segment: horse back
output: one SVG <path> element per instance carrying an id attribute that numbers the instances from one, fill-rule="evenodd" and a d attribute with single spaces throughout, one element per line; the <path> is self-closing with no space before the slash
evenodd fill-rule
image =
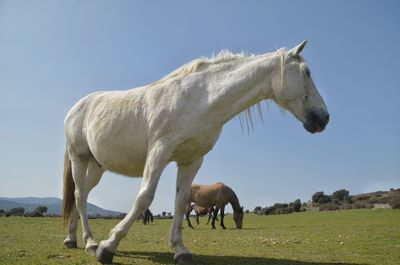
<path id="1" fill-rule="evenodd" d="M 191 200 L 200 206 L 209 208 L 216 205 L 219 207 L 226 205 L 229 202 L 231 189 L 222 183 L 216 183 L 211 185 L 201 185 L 193 184 L 191 188 Z"/>

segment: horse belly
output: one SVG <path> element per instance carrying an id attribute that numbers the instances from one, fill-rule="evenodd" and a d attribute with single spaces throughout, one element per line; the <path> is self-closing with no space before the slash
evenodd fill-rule
<path id="1" fill-rule="evenodd" d="M 106 160 L 103 162 L 106 168 L 111 171 L 117 173 L 128 176 L 137 177 L 141 177 L 143 174 L 146 158 L 146 156 L 141 154 L 132 154 L 128 156 L 118 156 L 110 157 Z"/>
<path id="2" fill-rule="evenodd" d="M 106 170 L 125 175 L 139 177 L 143 175 L 147 152 L 147 143 L 145 133 L 136 126 L 136 129 L 128 128 L 118 128 L 115 123 L 111 126 L 103 126 L 102 130 L 98 130 L 88 135 L 88 141 L 90 149 L 94 157 L 101 166 Z"/>
<path id="3" fill-rule="evenodd" d="M 191 162 L 206 154 L 212 149 L 220 134 L 220 129 L 216 130 L 212 130 L 201 133 L 188 138 L 179 145 L 177 147 L 172 156 L 172 160 L 176 161 L 179 163 L 184 163 Z"/>

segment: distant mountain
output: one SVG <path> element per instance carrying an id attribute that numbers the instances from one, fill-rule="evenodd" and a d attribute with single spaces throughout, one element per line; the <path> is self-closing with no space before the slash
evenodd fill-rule
<path id="1" fill-rule="evenodd" d="M 52 214 L 61 215 L 62 200 L 58 198 L 54 197 L 49 197 L 39 198 L 35 197 L 15 198 L 10 198 L 0 197 L 0 209 L 8 210 L 12 208 L 23 207 L 26 212 L 31 212 L 39 206 L 46 206 L 48 209 L 47 213 Z M 104 209 L 88 202 L 87 207 L 88 216 L 89 215 L 114 216 L 117 216 L 121 214 L 121 212 L 113 211 Z"/>

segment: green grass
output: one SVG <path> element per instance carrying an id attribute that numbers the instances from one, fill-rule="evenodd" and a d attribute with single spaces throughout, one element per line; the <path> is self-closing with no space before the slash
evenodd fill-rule
<path id="1" fill-rule="evenodd" d="M 196 264 L 236 265 L 257 264 L 297 265 L 324 264 L 400 264 L 400 210 L 350 210 L 335 212 L 311 212 L 270 216 L 245 215 L 244 228 L 240 230 L 235 229 L 231 215 L 226 217 L 227 230 L 222 230 L 218 225 L 217 230 L 211 230 L 204 217 L 200 221 L 200 226 L 196 226 L 194 221 L 195 230 L 188 229 L 185 220 L 184 242 L 193 254 Z M 85 254 L 82 241 L 78 242 L 78 249 L 65 249 L 62 243 L 66 233 L 63 229 L 59 218 L 0 217 L 0 264 L 98 264 L 95 257 Z M 121 243 L 114 259 L 115 264 L 173 264 L 173 252 L 168 246 L 168 235 L 172 220 L 156 220 L 151 225 L 145 226 L 138 222 L 133 225 L 128 235 Z M 111 229 L 119 220 L 89 220 L 97 240 L 105 239 Z"/>

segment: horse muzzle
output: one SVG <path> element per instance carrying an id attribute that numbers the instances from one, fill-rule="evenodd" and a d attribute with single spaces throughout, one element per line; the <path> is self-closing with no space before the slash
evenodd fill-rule
<path id="1" fill-rule="evenodd" d="M 329 121 L 329 114 L 324 111 L 319 113 L 317 113 L 313 111 L 310 111 L 306 116 L 306 120 L 303 124 L 303 126 L 308 132 L 313 133 L 317 133 L 322 132 L 325 128 Z"/>

